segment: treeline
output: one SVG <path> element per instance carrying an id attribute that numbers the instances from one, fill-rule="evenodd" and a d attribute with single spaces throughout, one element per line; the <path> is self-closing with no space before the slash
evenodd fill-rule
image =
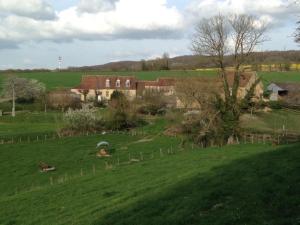
<path id="1" fill-rule="evenodd" d="M 214 68 L 215 66 L 212 59 L 208 56 L 190 55 L 180 56 L 172 58 L 169 57 L 168 53 L 164 53 L 161 57 L 149 60 L 131 61 L 127 61 L 113 62 L 101 65 L 78 67 L 69 67 L 60 71 L 146 71 L 169 70 L 189 70 L 210 68 Z M 300 70 L 300 51 L 266 51 L 264 52 L 253 52 L 247 59 L 246 63 L 252 70 L 259 71 L 279 71 Z M 58 71 L 57 69 L 55 70 L 44 69 L 20 70 L 9 69 L 0 72 L 10 73 L 21 72 L 43 72 Z M 233 56 L 226 56 L 225 64 L 229 67 L 233 65 Z"/>
<path id="2" fill-rule="evenodd" d="M 142 71 L 165 70 L 191 70 L 205 68 L 214 68 L 215 66 L 211 57 L 207 56 L 191 55 L 181 56 L 170 58 L 166 52 L 160 57 L 156 57 L 158 58 L 150 60 L 132 61 L 127 61 L 115 62 L 102 65 L 82 67 L 75 67 L 69 68 L 69 70 L 76 71 L 89 71 L 93 70 L 98 71 Z M 250 55 L 246 62 L 253 70 L 260 71 L 272 71 L 276 70 L 277 71 L 300 70 L 300 65 L 296 68 L 294 64 L 300 64 L 300 55 L 300 51 L 268 51 L 264 52 L 255 52 Z M 229 67 L 233 65 L 233 56 L 226 56 L 226 63 Z"/>

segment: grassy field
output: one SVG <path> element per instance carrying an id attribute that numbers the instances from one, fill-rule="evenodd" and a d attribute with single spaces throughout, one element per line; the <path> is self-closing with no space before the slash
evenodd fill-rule
<path id="1" fill-rule="evenodd" d="M 254 115 L 246 114 L 242 116 L 241 121 L 241 126 L 246 129 L 252 131 L 257 132 L 276 133 L 280 133 L 284 130 L 291 133 L 295 133 L 300 134 L 300 113 L 299 111 L 287 110 L 276 110 L 267 113 L 261 112 Z"/>
<path id="2" fill-rule="evenodd" d="M 46 84 L 47 88 L 50 90 L 63 87 L 68 88 L 74 87 L 80 84 L 81 78 L 84 75 L 118 75 L 123 76 L 130 75 L 138 77 L 140 79 L 149 80 L 153 80 L 159 77 L 174 76 L 196 76 L 200 75 L 209 76 L 217 74 L 215 71 L 186 71 L 152 71 L 124 72 L 121 71 L 117 72 L 94 72 L 96 71 L 90 72 L 41 72 L 19 73 L 17 74 L 18 76 L 32 79 L 36 79 Z M 4 74 L 0 74 L 0 83 L 4 78 Z"/>
<path id="3" fill-rule="evenodd" d="M 266 83 L 275 82 L 295 82 L 300 82 L 300 71 L 292 71 L 288 72 L 259 72 L 259 74 L 262 78 L 262 79 L 266 85 Z"/>
<path id="4" fill-rule="evenodd" d="M 42 134 L 53 133 L 62 125 L 62 113 L 54 112 L 49 112 L 46 114 L 42 112 L 27 112 L 23 113 L 18 113 L 16 117 L 14 118 L 10 116 L 4 116 L 0 117 L 0 139 L 5 137 L 9 137 L 33 136 L 38 134 Z"/>
<path id="5" fill-rule="evenodd" d="M 281 224 L 295 224 L 299 223 L 300 197 L 299 162 L 300 158 L 299 145 L 295 145 L 275 148 L 267 145 L 251 145 L 229 146 L 224 148 L 192 149 L 187 146 L 185 150 L 178 148 L 179 140 L 158 135 L 138 136 L 117 134 L 109 135 L 69 138 L 53 141 L 40 142 L 28 144 L 2 145 L 0 153 L 0 171 L 1 183 L 0 192 L 0 225 L 12 224 L 41 225 L 59 224 L 140 225 L 174 225 L 187 224 L 191 225 L 238 224 Z M 105 160 L 96 158 L 96 143 L 102 140 L 110 141 L 115 149 L 114 157 L 106 161 L 114 166 L 105 170 Z M 58 171 L 50 173 L 39 173 L 37 165 L 41 160 L 56 166 Z M 140 158 L 140 152 L 143 152 L 143 161 L 128 164 L 129 158 Z M 167 149 L 172 149 L 173 154 L 167 154 Z M 162 148 L 163 156 L 159 155 Z M 120 164 L 116 164 L 119 158 Z"/>
<path id="6" fill-rule="evenodd" d="M 151 80 L 155 79 L 159 77 L 173 76 L 177 77 L 190 76 L 215 76 L 217 72 L 213 70 L 201 71 L 193 71 L 187 70 L 185 71 L 154 71 L 124 72 L 76 72 L 42 72 L 18 73 L 18 77 L 19 76 L 27 78 L 36 79 L 46 84 L 47 88 L 50 90 L 63 87 L 68 88 L 74 87 L 80 83 L 82 76 L 87 74 L 91 75 L 95 74 L 102 75 L 132 75 L 137 77 L 140 79 Z M 262 78 L 265 84 L 273 81 L 280 82 L 300 82 L 300 72 L 260 72 L 259 74 Z M 4 78 L 4 74 L 0 74 L 0 85 Z"/>

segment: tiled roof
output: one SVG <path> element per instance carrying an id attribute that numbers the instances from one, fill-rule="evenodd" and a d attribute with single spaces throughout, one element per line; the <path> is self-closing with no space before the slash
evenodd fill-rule
<path id="1" fill-rule="evenodd" d="M 240 76 L 240 85 L 238 86 L 242 87 L 246 87 L 249 82 L 251 78 L 251 77 L 256 75 L 255 72 L 243 72 Z M 234 72 L 230 71 L 226 72 L 226 75 L 229 86 L 232 87 L 234 82 Z"/>
<path id="2" fill-rule="evenodd" d="M 92 76 L 83 76 L 82 79 L 81 84 L 78 86 L 74 88 L 77 89 L 86 89 L 84 90 L 93 89 L 123 89 L 134 90 L 136 89 L 137 81 L 135 77 L 133 76 L 98 76 L 94 75 Z M 126 84 L 127 81 L 130 81 L 130 87 L 127 87 Z M 120 81 L 120 85 L 118 88 L 117 83 L 118 79 Z M 106 81 L 109 81 L 109 88 L 107 85 Z"/>
<path id="3" fill-rule="evenodd" d="M 145 86 L 153 86 L 160 87 L 169 86 L 173 86 L 175 85 L 175 81 L 177 81 L 173 78 L 159 78 L 155 81 L 144 81 Z"/>
<path id="4" fill-rule="evenodd" d="M 274 84 L 275 84 L 279 87 L 285 90 L 290 91 L 300 91 L 300 83 L 279 83 L 275 82 Z"/>

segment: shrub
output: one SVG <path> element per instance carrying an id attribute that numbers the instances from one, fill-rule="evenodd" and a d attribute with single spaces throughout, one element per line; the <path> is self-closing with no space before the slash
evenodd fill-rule
<path id="1" fill-rule="evenodd" d="M 137 112 L 141 114 L 154 115 L 164 115 L 166 112 L 166 108 L 167 104 L 166 97 L 161 93 L 157 91 L 146 91 L 141 97 L 138 101 L 135 102 L 137 106 Z"/>
<path id="2" fill-rule="evenodd" d="M 81 103 L 80 98 L 76 95 L 65 90 L 58 90 L 56 91 L 55 91 L 48 93 L 47 98 L 47 103 L 50 108 L 56 109 L 60 109 L 63 111 L 69 108 L 76 109 L 80 108 L 81 107 Z"/>
<path id="3" fill-rule="evenodd" d="M 283 105 L 284 104 L 280 101 L 270 101 L 269 103 L 269 107 L 272 109 L 282 109 Z"/>
<path id="4" fill-rule="evenodd" d="M 187 135 L 191 140 L 197 144 L 201 144 L 205 147 L 209 146 L 210 142 L 213 141 L 213 142 L 218 144 L 222 144 L 224 139 L 224 133 L 222 129 L 222 121 L 218 113 L 216 114 L 210 114 L 202 113 L 199 111 L 191 111 L 191 113 L 186 113 L 182 122 L 181 127 L 183 133 Z"/>
<path id="5" fill-rule="evenodd" d="M 108 129 L 115 130 L 121 130 L 128 129 L 144 124 L 144 122 L 141 118 L 137 116 L 136 112 L 132 109 L 132 105 L 126 98 L 123 93 L 116 91 L 112 93 L 111 100 L 109 103 L 109 109 L 110 113 L 106 125 Z"/>
<path id="6" fill-rule="evenodd" d="M 101 118 L 96 114 L 96 110 L 93 108 L 91 108 L 86 105 L 85 105 L 80 109 L 76 109 L 74 110 L 70 108 L 68 110 L 64 115 L 65 127 L 60 131 L 63 133 L 69 132 L 74 133 L 94 132 L 102 130 L 103 126 L 103 122 Z"/>

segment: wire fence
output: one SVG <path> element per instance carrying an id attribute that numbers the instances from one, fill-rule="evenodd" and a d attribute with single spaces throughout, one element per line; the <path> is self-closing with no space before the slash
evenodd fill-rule
<path id="1" fill-rule="evenodd" d="M 61 174 L 56 174 L 56 172 L 42 172 L 49 175 L 49 183 L 45 182 L 42 184 L 33 184 L 27 188 L 16 188 L 13 194 L 16 195 L 20 193 L 28 192 L 42 189 L 52 187 L 56 185 L 66 184 L 74 180 L 90 176 L 96 176 L 102 174 L 106 171 L 113 170 L 129 165 L 148 162 L 152 160 L 165 158 L 189 152 L 198 151 L 204 149 L 203 145 L 196 145 L 192 143 L 183 145 L 180 143 L 172 146 L 172 145 L 167 148 L 158 148 L 152 151 L 138 151 L 123 153 L 122 154 L 116 153 L 108 157 L 103 157 L 99 158 L 99 164 L 94 163 L 89 166 L 79 167 L 73 169 L 74 172 L 71 174 L 67 172 L 62 174 L 59 167 L 55 168 Z M 283 144 L 296 142 L 300 141 L 300 136 L 292 134 L 286 135 L 254 134 L 256 133 L 244 133 L 238 141 L 241 144 L 254 144 L 258 143 L 263 144 Z M 108 134 L 120 134 L 135 135 L 146 134 L 143 132 L 121 132 L 116 131 Z M 220 147 L 211 142 L 208 147 Z M 42 141 L 40 138 L 34 141 Z M 96 135 L 87 133 L 86 135 Z M 49 140 L 47 136 L 45 140 Z M 57 138 L 56 136 L 51 138 Z"/>
<path id="2" fill-rule="evenodd" d="M 50 140 L 55 140 L 73 137 L 91 136 L 115 134 L 121 135 L 119 134 L 134 136 L 143 136 L 147 135 L 147 132 L 143 131 L 107 131 L 105 132 L 87 132 L 79 134 L 60 135 L 57 133 L 53 133 L 32 134 L 25 136 L 27 135 L 17 135 L 9 136 L 7 135 L 0 137 L 0 145 L 9 144 L 32 143 L 43 142 Z"/>

